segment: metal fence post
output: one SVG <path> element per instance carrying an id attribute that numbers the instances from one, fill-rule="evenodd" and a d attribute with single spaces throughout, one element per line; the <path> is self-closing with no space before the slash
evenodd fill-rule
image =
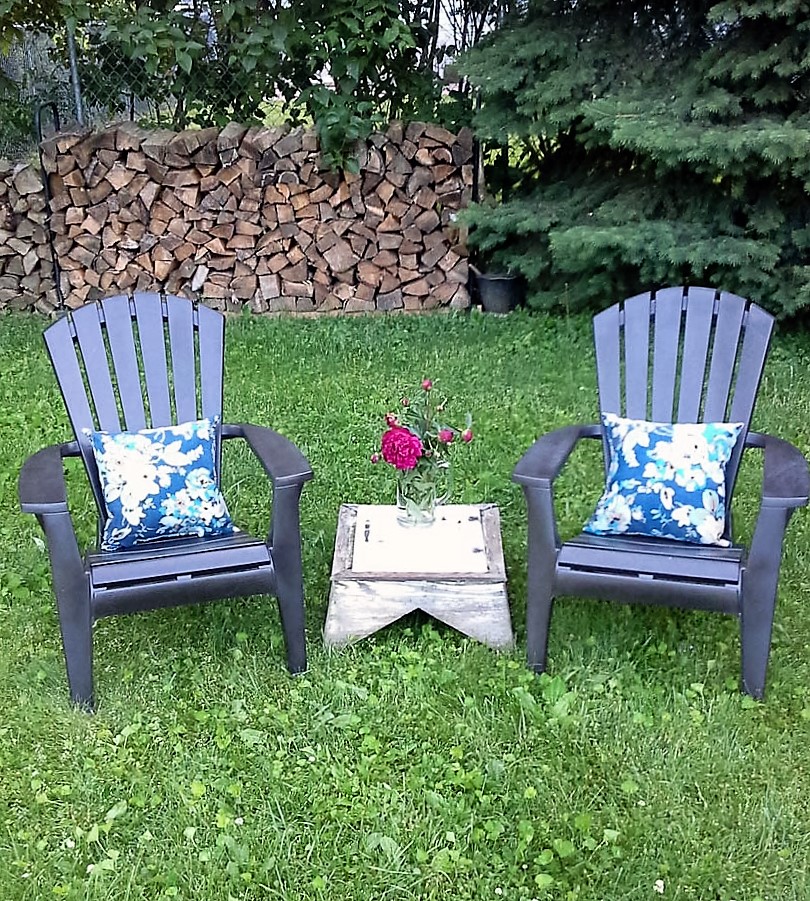
<path id="1" fill-rule="evenodd" d="M 34 123 L 37 135 L 40 170 L 46 204 L 46 225 L 54 276 L 55 290 L 58 302 L 57 310 L 60 315 L 66 311 L 65 300 L 61 283 L 61 269 L 56 251 L 52 223 L 51 195 L 49 176 L 45 169 L 42 147 L 44 137 L 42 122 L 42 116 L 45 111 L 50 112 L 56 135 L 61 131 L 61 124 L 57 104 L 53 102 L 47 102 L 38 105 L 35 111 Z"/>
<path id="2" fill-rule="evenodd" d="M 69 58 L 71 82 L 73 90 L 76 113 L 76 117 L 78 125 L 83 128 L 85 124 L 84 107 L 81 92 L 81 86 L 79 80 L 75 39 L 75 27 L 72 19 L 66 20 L 67 43 Z"/>

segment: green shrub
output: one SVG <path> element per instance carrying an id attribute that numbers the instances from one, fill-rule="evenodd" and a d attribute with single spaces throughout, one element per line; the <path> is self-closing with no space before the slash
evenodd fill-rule
<path id="1" fill-rule="evenodd" d="M 547 1 L 530 4 L 524 16 L 472 52 L 462 66 L 479 88 L 483 104 L 476 123 L 480 135 L 492 144 L 510 143 L 510 166 L 502 180 L 507 196 L 494 211 L 487 203 L 470 210 L 471 242 L 485 257 L 494 255 L 530 279 L 530 302 L 539 307 L 599 308 L 638 291 L 666 283 L 707 282 L 752 297 L 783 317 L 810 308 L 810 206 L 805 202 L 810 179 L 810 35 L 802 5 L 759 0 L 741 3 L 644 4 L 590 0 L 573 4 Z"/>

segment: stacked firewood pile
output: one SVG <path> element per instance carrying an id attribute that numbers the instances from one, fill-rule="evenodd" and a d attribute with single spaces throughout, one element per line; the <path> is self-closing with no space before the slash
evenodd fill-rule
<path id="1" fill-rule="evenodd" d="M 44 312 L 54 308 L 56 300 L 52 260 L 46 227 L 47 218 L 46 201 L 39 171 L 28 164 L 13 164 L 0 158 L 0 310 L 36 308 Z"/>
<path id="2" fill-rule="evenodd" d="M 467 253 L 454 216 L 470 199 L 472 179 L 472 135 L 466 128 L 458 136 L 431 124 L 392 124 L 385 134 L 373 134 L 360 154 L 358 175 L 321 170 L 314 132 L 284 128 L 248 128 L 237 125 L 178 133 L 147 131 L 126 123 L 96 134 L 62 134 L 43 145 L 44 166 L 49 178 L 52 227 L 66 305 L 73 307 L 111 292 L 160 290 L 199 298 L 221 308 L 303 312 L 420 310 L 469 306 Z"/>

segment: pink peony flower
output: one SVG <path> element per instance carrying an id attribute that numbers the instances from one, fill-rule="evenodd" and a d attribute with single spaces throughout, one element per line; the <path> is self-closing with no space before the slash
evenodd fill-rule
<path id="1" fill-rule="evenodd" d="M 392 426 L 383 434 L 381 445 L 382 455 L 385 461 L 401 470 L 411 470 L 415 468 L 418 460 L 423 454 L 423 447 L 421 439 L 406 428 L 398 426 Z"/>
<path id="2" fill-rule="evenodd" d="M 390 411 L 384 414 L 385 425 L 379 450 L 370 455 L 372 463 L 384 461 L 404 474 L 413 473 L 419 477 L 416 481 L 430 480 L 437 470 L 449 464 L 453 452 L 451 445 L 470 442 L 473 436 L 471 415 L 467 414 L 465 424 L 467 428 L 462 432 L 460 427 L 448 424 L 444 414 L 446 403 L 439 386 L 429 378 L 423 378 L 416 389 L 410 393 L 401 395 L 396 412 Z M 414 481 L 413 476 L 406 475 L 406 481 Z"/>

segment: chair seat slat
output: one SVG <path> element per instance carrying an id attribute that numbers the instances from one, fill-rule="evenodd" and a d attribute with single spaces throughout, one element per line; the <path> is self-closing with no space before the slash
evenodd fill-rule
<path id="1" fill-rule="evenodd" d="M 241 569 L 268 565 L 270 560 L 269 552 L 265 543 L 242 533 L 227 538 L 205 539 L 187 538 L 148 543 L 128 551 L 89 554 L 87 560 L 93 585 L 97 588 L 125 583 L 133 583 L 159 578 L 172 578 L 178 576 L 192 576 L 224 569 Z"/>
<path id="2" fill-rule="evenodd" d="M 676 576 L 683 579 L 706 579 L 717 582 L 736 584 L 739 580 L 744 551 L 739 547 L 725 548 L 693 545 L 665 539 L 648 539 L 630 536 L 612 536 L 608 538 L 583 534 L 564 544 L 560 552 L 559 565 L 564 567 L 660 576 Z"/>

